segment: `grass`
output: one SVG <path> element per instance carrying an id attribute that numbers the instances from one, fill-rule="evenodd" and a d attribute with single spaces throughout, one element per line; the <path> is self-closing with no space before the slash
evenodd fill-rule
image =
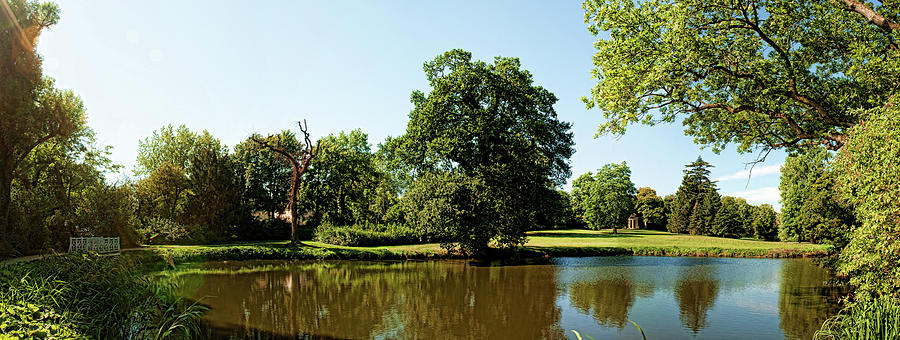
<path id="1" fill-rule="evenodd" d="M 692 252 L 696 256 L 761 257 L 785 257 L 822 255 L 827 252 L 830 246 L 806 243 L 764 241 L 748 239 L 733 239 L 681 234 L 649 230 L 620 230 L 614 235 L 611 230 L 594 231 L 590 230 L 553 230 L 530 232 L 527 247 L 552 254 L 572 252 L 579 249 L 619 248 L 628 250 L 634 255 L 658 255 L 691 256 Z"/>
<path id="2" fill-rule="evenodd" d="M 837 315 L 826 320 L 819 331 L 815 335 L 814 339 L 829 340 L 835 339 L 854 340 L 891 340 L 900 339 L 900 302 L 890 298 L 882 298 L 874 301 L 864 302 L 857 302 Z"/>
<path id="3" fill-rule="evenodd" d="M 37 261 L 17 263 L 0 267 L 0 339 L 76 339 L 99 338 L 164 339 L 186 339 L 202 337 L 198 320 L 207 307 L 182 300 L 176 293 L 178 287 L 167 281 L 155 280 L 146 273 L 159 271 L 164 263 L 159 255 L 143 252 L 132 252 L 111 258 L 90 253 L 80 254 L 51 255 Z"/>
<path id="4" fill-rule="evenodd" d="M 772 242 L 744 239 L 733 239 L 677 234 L 659 231 L 637 230 L 619 230 L 617 234 L 612 234 L 611 230 L 594 231 L 588 230 L 553 230 L 530 232 L 525 246 L 510 250 L 494 252 L 493 256 L 505 257 L 581 256 L 634 255 L 665 256 L 763 257 L 772 258 L 818 256 L 826 254 L 830 246 L 805 243 Z M 293 246 L 285 241 L 251 242 L 216 245 L 190 246 L 152 246 L 147 248 L 179 263 L 206 260 L 296 259 L 421 259 L 458 257 L 448 253 L 435 243 L 410 245 L 376 246 L 360 247 L 333 245 L 314 241 L 305 241 L 303 246 Z"/>

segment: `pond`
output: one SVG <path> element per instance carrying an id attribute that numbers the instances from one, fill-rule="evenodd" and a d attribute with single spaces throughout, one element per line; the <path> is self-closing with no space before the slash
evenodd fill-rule
<path id="1" fill-rule="evenodd" d="M 462 261 L 255 261 L 202 263 L 182 268 L 178 276 L 184 295 L 211 307 L 204 319 L 205 326 L 218 337 L 278 339 L 285 338 L 356 339 L 366 338 L 575 339 L 572 329 L 597 339 L 642 339 L 632 320 L 643 329 L 649 339 L 809 339 L 827 317 L 837 312 L 836 297 L 840 292 L 826 286 L 827 273 L 808 259 L 751 259 L 618 256 L 614 257 L 558 258 L 530 264 L 502 265 Z"/>

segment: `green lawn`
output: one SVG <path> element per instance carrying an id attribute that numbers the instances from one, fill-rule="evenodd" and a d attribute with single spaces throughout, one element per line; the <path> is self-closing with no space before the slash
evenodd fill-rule
<path id="1" fill-rule="evenodd" d="M 618 230 L 618 234 L 613 234 L 611 229 L 598 231 L 575 229 L 570 230 L 530 231 L 527 246 L 536 248 L 547 247 L 622 247 L 626 248 L 643 247 L 713 248 L 728 249 L 745 249 L 764 250 L 785 249 L 808 250 L 827 250 L 829 246 L 806 243 L 786 242 L 774 242 L 746 239 L 733 239 L 690 235 L 648 230 Z"/>
<path id="2" fill-rule="evenodd" d="M 748 257 L 792 257 L 824 255 L 829 246 L 804 243 L 772 242 L 745 239 L 730 239 L 702 236 L 697 236 L 645 230 L 620 230 L 616 235 L 609 230 L 596 231 L 575 229 L 528 232 L 528 243 L 517 251 L 518 256 L 588 256 L 621 255 L 692 256 Z M 291 246 L 286 240 L 266 242 L 248 242 L 217 245 L 183 246 L 150 246 L 143 249 L 151 249 L 176 259 L 192 261 L 205 259 L 228 260 L 255 259 L 380 259 L 435 258 L 448 257 L 448 253 L 437 244 L 400 245 L 394 246 L 359 247 L 339 246 L 306 240 L 300 247 Z"/>

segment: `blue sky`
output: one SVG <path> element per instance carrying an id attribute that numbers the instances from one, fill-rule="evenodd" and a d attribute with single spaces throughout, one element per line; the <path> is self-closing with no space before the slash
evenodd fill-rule
<path id="1" fill-rule="evenodd" d="M 56 78 L 58 87 L 72 89 L 82 97 L 88 110 L 88 123 L 96 130 L 100 144 L 114 146 L 112 159 L 130 170 L 135 162 L 138 142 L 165 124 L 184 125 L 197 132 L 205 129 L 232 147 L 253 132 L 270 133 L 295 126 L 293 122 L 306 117 L 314 137 L 359 128 L 368 133 L 373 146 L 389 135 L 400 135 L 406 130 L 412 90 L 428 90 L 421 64 L 454 47 L 471 51 L 476 59 L 491 60 L 494 56 L 517 57 L 534 76 L 535 82 L 556 94 L 559 118 L 573 123 L 577 152 L 572 159 L 573 177 L 608 163 L 627 161 L 636 185 L 653 187 L 662 195 L 674 193 L 681 181 L 683 166 L 701 155 L 714 166 L 711 177 L 719 179 L 720 193 L 747 198 L 752 203 L 778 203 L 778 169 L 786 154 L 774 151 L 763 164 L 757 165 L 752 180 L 743 172 L 756 155 L 737 154 L 733 147 L 717 155 L 694 144 L 680 125 L 632 126 L 625 136 L 593 138 L 602 116 L 598 110 L 587 110 L 580 100 L 594 84 L 589 75 L 594 39 L 587 31 L 579 1 L 358 1 L 288 1 L 276 2 L 222 1 L 157 1 L 149 2 L 94 0 L 90 1 L 61 1 L 61 22 L 42 35 L 38 48 L 44 59 L 45 74 Z"/>

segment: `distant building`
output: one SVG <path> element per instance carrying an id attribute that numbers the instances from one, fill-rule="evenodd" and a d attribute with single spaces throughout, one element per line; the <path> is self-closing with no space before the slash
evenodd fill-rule
<path id="1" fill-rule="evenodd" d="M 625 229 L 639 229 L 640 227 L 640 217 L 637 213 L 632 213 L 629 217 L 627 222 L 627 228 Z"/>

